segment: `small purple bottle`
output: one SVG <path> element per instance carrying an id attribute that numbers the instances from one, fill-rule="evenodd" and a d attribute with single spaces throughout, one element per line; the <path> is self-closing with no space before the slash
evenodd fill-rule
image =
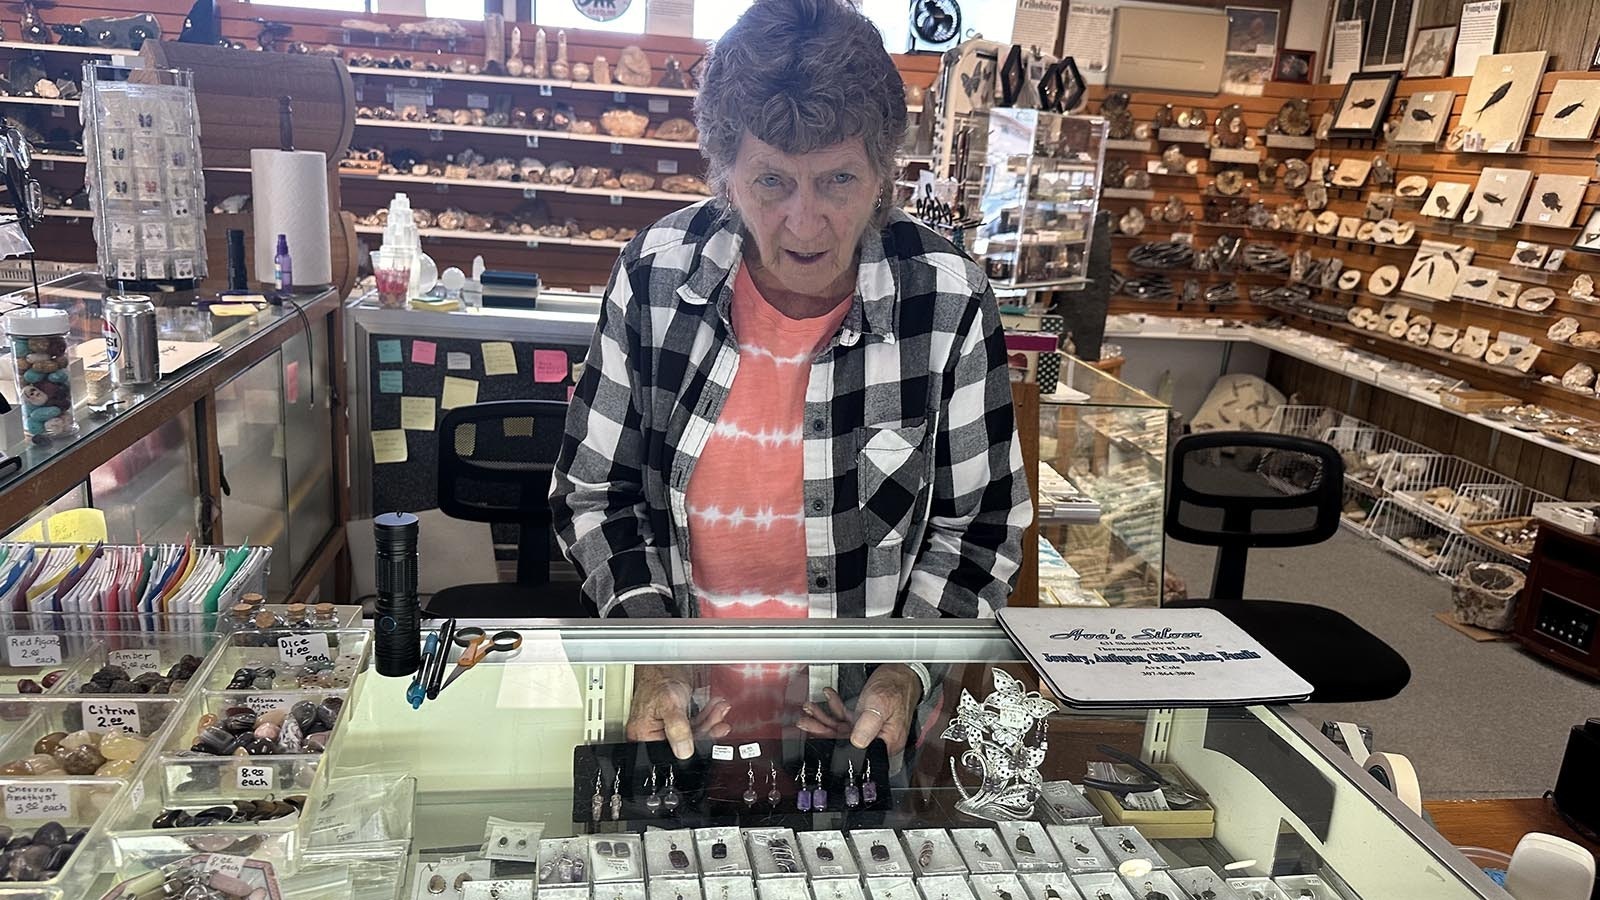
<path id="1" fill-rule="evenodd" d="M 286 234 L 279 233 L 277 237 L 276 249 L 274 259 L 274 283 L 277 290 L 283 292 L 291 292 L 293 288 L 292 261 L 288 247 Z"/>

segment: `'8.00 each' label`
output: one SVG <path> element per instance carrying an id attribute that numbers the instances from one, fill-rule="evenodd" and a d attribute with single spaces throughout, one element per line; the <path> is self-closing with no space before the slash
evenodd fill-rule
<path id="1" fill-rule="evenodd" d="M 9 819 L 72 819 L 71 785 L 62 784 L 6 784 L 3 791 L 3 803 L 5 815 Z"/>
<path id="2" fill-rule="evenodd" d="M 12 666 L 48 666 L 61 664 L 63 656 L 61 636 L 53 634 L 9 635 L 6 640 L 6 653 L 7 663 Z"/>
<path id="3" fill-rule="evenodd" d="M 128 702 L 100 701 L 83 701 L 82 706 L 83 729 L 90 732 L 104 733 L 119 730 L 123 730 L 135 734 L 141 733 L 139 709 L 138 705 Z"/>
<path id="4" fill-rule="evenodd" d="M 236 786 L 239 790 L 270 790 L 274 787 L 273 770 L 271 766 L 261 765 L 242 765 L 237 769 Z"/>
<path id="5" fill-rule="evenodd" d="M 332 657 L 327 634 L 322 632 L 287 635 L 278 639 L 280 661 L 287 665 L 295 665 L 319 660 L 332 662 Z"/>

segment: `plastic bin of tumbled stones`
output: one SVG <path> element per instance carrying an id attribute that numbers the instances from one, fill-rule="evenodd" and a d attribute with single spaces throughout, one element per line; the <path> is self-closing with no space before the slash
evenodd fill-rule
<path id="1" fill-rule="evenodd" d="M 188 728 L 173 732 L 165 759 L 166 789 L 172 797 L 223 796 L 263 797 L 303 792 L 309 788 L 320 757 L 327 750 L 347 698 L 343 692 L 289 692 L 207 695 L 204 710 Z"/>

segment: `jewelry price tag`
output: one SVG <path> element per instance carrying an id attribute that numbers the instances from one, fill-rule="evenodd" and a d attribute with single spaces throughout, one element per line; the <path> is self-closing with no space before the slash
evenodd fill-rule
<path id="1" fill-rule="evenodd" d="M 322 632 L 287 635 L 278 639 L 278 645 L 280 661 L 287 665 L 295 665 L 314 660 L 332 661 L 332 657 L 329 646 L 327 633 Z"/>
<path id="2" fill-rule="evenodd" d="M 59 665 L 62 661 L 62 644 L 60 635 L 34 635 L 12 635 L 7 637 L 6 651 L 8 664 L 12 666 L 34 666 Z"/>
<path id="3" fill-rule="evenodd" d="M 712 748 L 712 759 L 719 761 L 732 761 L 734 758 L 734 747 L 727 745 L 714 745 Z"/>
<path id="4" fill-rule="evenodd" d="M 759 743 L 747 743 L 739 747 L 739 758 L 742 760 L 749 760 L 761 757 L 761 748 Z"/>
<path id="5" fill-rule="evenodd" d="M 153 649 L 125 649 L 108 652 L 107 664 L 121 667 L 127 671 L 130 676 L 151 672 L 159 673 L 161 669 L 160 660 L 160 651 Z"/>
<path id="6" fill-rule="evenodd" d="M 235 781 L 236 787 L 240 790 L 271 790 L 273 786 L 272 768 L 270 766 L 242 765 L 238 767 Z"/>
<path id="7" fill-rule="evenodd" d="M 126 702 L 84 701 L 81 706 L 84 731 L 104 733 L 116 730 L 125 730 L 135 734 L 140 733 L 140 721 L 139 708 L 135 703 Z"/>
<path id="8" fill-rule="evenodd" d="M 4 786 L 3 805 L 7 819 L 59 819 L 72 817 L 71 786 L 60 784 L 8 784 Z"/>

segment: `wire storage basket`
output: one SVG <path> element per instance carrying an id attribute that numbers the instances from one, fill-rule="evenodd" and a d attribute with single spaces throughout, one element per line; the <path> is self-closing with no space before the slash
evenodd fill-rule
<path id="1" fill-rule="evenodd" d="M 1393 433 L 1370 425 L 1330 427 L 1321 438 L 1340 452 L 1345 464 L 1345 476 L 1348 485 L 1373 497 L 1385 496 L 1387 492 L 1381 484 L 1380 475 L 1395 457 L 1402 454 L 1425 454 L 1433 452 L 1425 446 Z"/>
<path id="2" fill-rule="evenodd" d="M 1368 426 L 1364 421 L 1326 406 L 1289 404 L 1277 407 L 1264 430 L 1270 432 L 1325 440 L 1324 434 L 1330 429 Z"/>
<path id="3" fill-rule="evenodd" d="M 1482 466 L 1453 455 L 1428 453 L 1424 454 L 1398 454 L 1380 476 L 1380 483 L 1390 491 L 1392 499 L 1407 505 L 1420 514 L 1433 519 L 1453 531 L 1460 531 L 1463 518 L 1458 510 L 1476 513 L 1482 509 L 1477 501 L 1462 502 L 1463 491 L 1471 484 L 1481 493 L 1489 485 L 1519 487 L 1516 482 Z"/>
<path id="4" fill-rule="evenodd" d="M 1454 535 L 1437 521 L 1421 515 L 1390 497 L 1378 501 L 1367 520 L 1367 529 L 1370 535 L 1380 541 L 1391 551 L 1427 572 L 1438 573 L 1446 546 Z"/>

